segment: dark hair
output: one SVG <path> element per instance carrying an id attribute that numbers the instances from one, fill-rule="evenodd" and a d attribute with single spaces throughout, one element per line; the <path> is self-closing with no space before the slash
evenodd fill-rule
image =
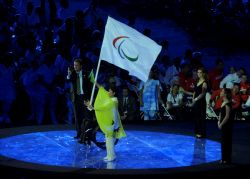
<path id="1" fill-rule="evenodd" d="M 80 58 L 75 58 L 74 61 L 75 62 L 79 63 L 82 67 L 82 59 Z"/>
<path id="2" fill-rule="evenodd" d="M 115 86 L 111 85 L 110 84 L 109 89 L 110 89 L 115 93 L 114 96 L 118 95 L 117 94 L 117 88 Z"/>
<path id="3" fill-rule="evenodd" d="M 206 69 L 204 67 L 200 67 L 196 70 L 198 71 L 198 70 L 202 71 L 203 74 L 204 72 L 204 78 L 207 83 L 208 79 L 208 78 Z"/>
<path id="4" fill-rule="evenodd" d="M 243 71 L 243 74 L 247 74 L 247 72 L 245 68 L 244 67 L 240 67 L 239 70 Z"/>

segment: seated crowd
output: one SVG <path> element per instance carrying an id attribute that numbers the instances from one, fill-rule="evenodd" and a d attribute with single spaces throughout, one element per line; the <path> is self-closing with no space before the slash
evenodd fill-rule
<path id="1" fill-rule="evenodd" d="M 13 5 L 13 1 L 0 1 L 1 12 L 0 44 L 0 125 L 17 125 L 54 123 L 73 123 L 74 116 L 71 98 L 71 86 L 66 82 L 67 69 L 72 66 L 75 58 L 82 58 L 84 70 L 89 71 L 97 66 L 104 28 L 104 17 L 94 0 L 85 10 L 77 9 L 74 16 L 67 17 L 65 13 L 68 7 L 62 4 L 58 5 L 52 0 L 49 5 L 40 0 L 40 6 L 36 7 L 32 2 L 20 2 L 21 10 Z M 202 53 L 187 49 L 186 54 L 170 59 L 168 52 L 168 41 L 164 39 L 155 39 L 163 48 L 152 69 L 148 81 L 144 83 L 122 70 L 104 62 L 97 80 L 101 83 L 115 85 L 118 90 L 119 98 L 119 107 L 121 118 L 124 122 L 133 122 L 138 121 L 167 119 L 186 120 L 193 110 L 186 104 L 191 102 L 197 76 L 197 69 L 202 66 L 206 69 L 202 63 Z M 232 89 L 234 108 L 237 119 L 246 119 L 249 114 L 250 105 L 248 76 L 244 68 L 237 69 L 231 67 L 229 75 L 224 74 L 224 63 L 222 59 L 217 59 L 214 69 L 207 69 L 208 83 L 207 99 L 208 111 L 212 107 L 215 113 L 221 104 L 220 95 L 225 87 Z M 146 28 L 143 35 L 150 35 L 150 29 Z M 56 7 L 62 9 L 57 11 Z M 211 118 L 209 113 L 207 118 Z"/>

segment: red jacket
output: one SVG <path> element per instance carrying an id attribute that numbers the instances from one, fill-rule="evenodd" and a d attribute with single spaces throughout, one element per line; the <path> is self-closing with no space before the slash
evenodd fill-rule
<path id="1" fill-rule="evenodd" d="M 220 83 L 223 78 L 223 71 L 219 70 L 215 68 L 216 69 L 211 70 L 208 74 L 208 78 L 211 86 L 211 89 L 214 91 L 219 89 L 219 87 Z"/>
<path id="2" fill-rule="evenodd" d="M 210 100 L 211 100 L 215 102 L 215 106 L 213 107 L 215 110 L 220 108 L 223 102 L 223 96 L 220 96 L 220 94 L 222 90 L 223 89 L 219 89 L 214 91 L 213 92 L 210 98 Z"/>

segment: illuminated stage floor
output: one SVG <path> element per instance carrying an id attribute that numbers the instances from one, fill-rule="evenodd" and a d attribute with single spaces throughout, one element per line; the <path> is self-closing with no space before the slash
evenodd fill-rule
<path id="1" fill-rule="evenodd" d="M 71 130 L 66 130 L 62 131 L 56 131 L 38 132 L 18 135 L 1 139 L 0 140 L 0 155 L 18 160 L 32 163 L 56 166 L 103 169 L 107 168 L 118 169 L 138 169 L 161 168 L 167 168 L 187 166 L 196 165 L 215 161 L 220 159 L 220 143 L 211 140 L 201 139 L 196 139 L 190 136 L 170 134 L 158 132 L 138 131 L 127 131 L 127 137 L 121 139 L 115 147 L 117 158 L 114 162 L 105 163 L 103 160 L 106 154 L 105 150 L 99 148 L 94 144 L 90 147 L 80 144 L 74 139 L 75 131 Z"/>
<path id="2" fill-rule="evenodd" d="M 130 177 L 134 176 L 139 177 L 149 175 L 151 176 L 181 178 L 185 176 L 194 178 L 198 177 L 229 176 L 236 176 L 239 171 L 244 176 L 250 177 L 247 172 L 249 169 L 249 156 L 247 150 L 249 150 L 249 141 L 247 134 L 250 123 L 236 124 L 235 128 L 236 134 L 234 138 L 233 159 L 233 164 L 229 166 L 223 166 L 218 163 L 221 153 L 219 138 L 220 134 L 216 126 L 216 121 L 210 121 L 207 127 L 207 139 L 196 139 L 193 135 L 193 126 L 192 122 L 176 122 L 141 125 L 125 125 L 127 137 L 121 139 L 115 147 L 117 158 L 114 162 L 105 163 L 102 158 L 106 155 L 106 151 L 97 147 L 93 142 L 91 148 L 79 143 L 74 139 L 75 133 L 73 126 L 64 125 L 52 126 L 30 126 L 14 128 L 0 129 L 0 165 L 1 171 L 12 174 L 14 177 L 26 179 L 35 178 L 53 178 L 57 177 L 64 178 L 84 178 L 107 175 L 110 177 Z"/>

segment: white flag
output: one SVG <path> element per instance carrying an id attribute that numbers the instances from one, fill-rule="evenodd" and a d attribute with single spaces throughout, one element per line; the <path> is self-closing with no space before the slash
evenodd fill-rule
<path id="1" fill-rule="evenodd" d="M 129 71 L 129 75 L 135 76 L 144 82 L 147 81 L 151 68 L 160 52 L 162 47 L 152 40 L 151 39 L 125 24 L 118 21 L 110 17 L 109 16 L 105 28 L 105 32 L 101 49 L 100 58 L 125 70 Z"/>

